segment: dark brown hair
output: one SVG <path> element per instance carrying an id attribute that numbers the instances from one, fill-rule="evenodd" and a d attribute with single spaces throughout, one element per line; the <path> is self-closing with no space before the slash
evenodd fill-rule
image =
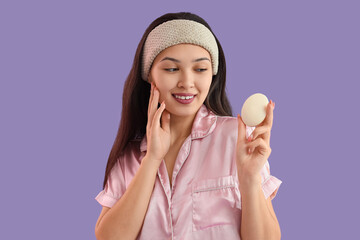
<path id="1" fill-rule="evenodd" d="M 122 103 L 122 110 L 121 119 L 116 138 L 108 158 L 103 185 L 103 189 L 105 188 L 110 171 L 115 164 L 117 160 L 124 152 L 130 141 L 136 138 L 142 138 L 146 133 L 147 117 L 148 105 L 150 94 L 150 84 L 141 78 L 141 61 L 143 53 L 143 48 L 145 40 L 152 29 L 164 22 L 175 19 L 186 19 L 195 21 L 200 23 L 207 27 L 212 32 L 211 28 L 206 21 L 197 15 L 189 12 L 179 12 L 177 13 L 168 13 L 159 17 L 152 22 L 145 31 L 137 48 L 132 67 L 124 85 Z M 225 91 L 226 83 L 226 66 L 225 57 L 219 41 L 213 32 L 217 43 L 219 51 L 219 59 L 218 72 L 215 76 L 214 74 L 208 95 L 204 102 L 207 108 L 216 114 L 222 116 L 232 116 L 232 109 Z"/>

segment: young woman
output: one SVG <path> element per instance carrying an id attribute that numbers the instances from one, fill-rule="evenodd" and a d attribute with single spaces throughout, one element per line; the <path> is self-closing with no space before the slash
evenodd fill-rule
<path id="1" fill-rule="evenodd" d="M 132 68 L 124 86 L 121 123 L 107 163 L 102 191 L 95 198 L 103 207 L 95 227 L 96 237 L 101 240 L 114 239 L 238 239 L 280 239 L 280 228 L 271 203 L 282 181 L 270 174 L 270 167 L 267 159 L 270 155 L 270 132 L 272 127 L 274 103 L 269 101 L 266 119 L 256 129 L 245 126 L 240 117 L 232 117 L 232 110 L 225 91 L 226 83 L 226 67 L 224 53 L 218 40 L 205 20 L 194 14 L 187 12 L 166 14 L 156 19 L 146 30 L 138 46 Z M 251 133 L 252 138 L 245 138 Z"/>

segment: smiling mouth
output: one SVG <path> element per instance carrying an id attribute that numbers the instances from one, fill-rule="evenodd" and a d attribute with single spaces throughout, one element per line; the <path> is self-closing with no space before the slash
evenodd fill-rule
<path id="1" fill-rule="evenodd" d="M 187 96 L 181 96 L 173 94 L 172 95 L 177 99 L 186 100 L 192 99 L 197 95 Z"/>
<path id="2" fill-rule="evenodd" d="M 192 103 L 197 95 L 187 96 L 180 96 L 173 94 L 172 94 L 174 98 L 178 103 L 183 104 L 188 104 Z"/>

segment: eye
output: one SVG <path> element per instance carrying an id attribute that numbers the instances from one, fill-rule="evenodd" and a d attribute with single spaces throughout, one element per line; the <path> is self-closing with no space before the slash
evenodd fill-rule
<path id="1" fill-rule="evenodd" d="M 174 72 L 175 71 L 171 71 L 175 69 L 175 70 L 179 70 L 176 68 L 166 68 L 168 69 L 163 69 L 170 72 Z"/>
<path id="2" fill-rule="evenodd" d="M 208 69 L 196 69 L 201 71 L 197 71 L 199 72 L 203 72 L 207 70 Z"/>

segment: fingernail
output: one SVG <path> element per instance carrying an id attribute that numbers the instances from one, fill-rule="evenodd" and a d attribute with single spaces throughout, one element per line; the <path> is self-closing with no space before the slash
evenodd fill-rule
<path id="1" fill-rule="evenodd" d="M 248 142 L 250 142 L 252 140 L 252 136 L 250 135 L 248 138 Z"/>
<path id="2" fill-rule="evenodd" d="M 271 99 L 270 101 L 271 105 L 274 110 L 275 104 Z"/>

